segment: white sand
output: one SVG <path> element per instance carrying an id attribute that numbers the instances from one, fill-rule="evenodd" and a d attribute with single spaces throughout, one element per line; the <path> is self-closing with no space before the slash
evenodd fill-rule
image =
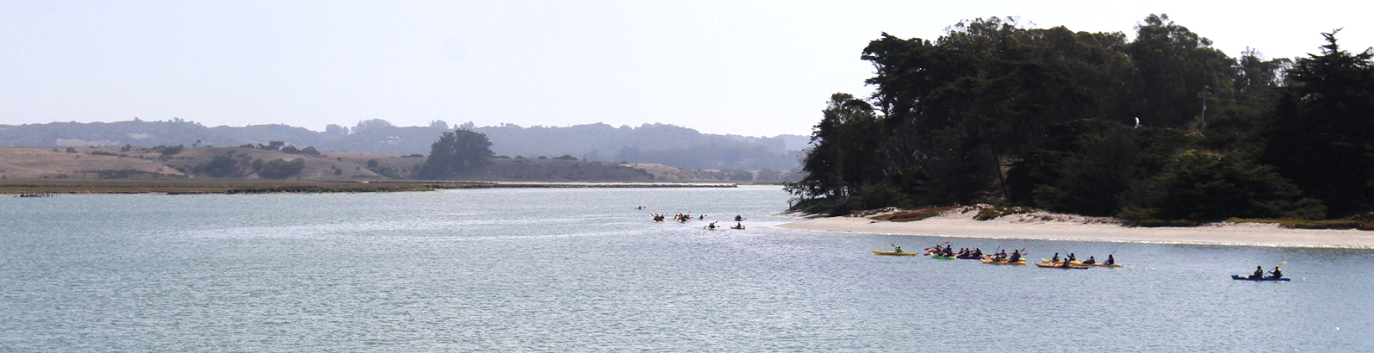
<path id="1" fill-rule="evenodd" d="M 977 210 L 962 213 L 955 211 L 920 221 L 908 222 L 877 221 L 861 217 L 839 217 L 821 218 L 779 225 L 777 227 L 790 229 L 899 235 L 940 236 L 997 239 L 1021 239 L 1185 244 L 1203 244 L 1288 247 L 1362 248 L 1374 249 L 1374 231 L 1346 230 L 1318 230 L 1284 229 L 1275 224 L 1241 223 L 1219 223 L 1190 228 L 1139 228 L 1125 227 L 1105 219 L 1043 213 L 1018 214 L 987 221 L 972 220 Z"/>

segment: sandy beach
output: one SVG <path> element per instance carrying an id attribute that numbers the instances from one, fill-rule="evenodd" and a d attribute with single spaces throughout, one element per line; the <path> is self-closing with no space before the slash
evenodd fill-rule
<path id="1" fill-rule="evenodd" d="M 1245 223 L 1218 223 L 1189 228 L 1172 227 L 1166 228 L 1125 227 L 1105 219 L 1047 213 L 1041 212 L 1010 215 L 987 221 L 974 220 L 977 209 L 966 212 L 953 211 L 920 221 L 904 222 L 877 221 L 869 218 L 845 216 L 813 219 L 776 226 L 789 229 L 877 234 L 935 236 L 998 239 L 1020 239 L 1184 244 L 1211 244 L 1216 245 L 1374 249 L 1374 231 L 1285 229 L 1275 224 Z"/>

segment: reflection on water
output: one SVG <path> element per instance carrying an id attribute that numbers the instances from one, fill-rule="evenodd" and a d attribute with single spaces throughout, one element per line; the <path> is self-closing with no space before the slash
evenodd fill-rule
<path id="1" fill-rule="evenodd" d="M 1372 351 L 1368 296 L 1374 288 L 1374 253 L 1368 250 L 1242 247 L 940 238 L 795 231 L 766 227 L 791 220 L 776 215 L 787 203 L 778 187 L 744 187 L 736 189 L 584 189 L 474 190 L 421 193 L 300 195 L 86 196 L 0 200 L 0 318 L 0 351 L 365 351 L 516 350 L 545 351 L 918 351 L 928 347 L 953 350 L 1117 351 Z M 972 261 L 871 255 L 895 243 L 916 250 L 948 241 L 956 248 L 1027 249 L 1031 261 L 1070 251 L 1082 258 L 1112 254 L 1126 267 L 1070 271 L 1021 266 L 988 266 Z M 736 213 L 748 217 L 746 230 L 703 230 L 705 222 L 649 223 L 648 213 L 689 213 L 727 224 Z M 1228 276 L 1283 263 L 1289 283 L 1232 282 Z"/>

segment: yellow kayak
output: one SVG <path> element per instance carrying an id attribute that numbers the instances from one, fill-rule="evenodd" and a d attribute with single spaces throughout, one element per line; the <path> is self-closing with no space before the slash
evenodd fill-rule
<path id="1" fill-rule="evenodd" d="M 1035 266 L 1043 268 L 1049 268 L 1072 269 L 1087 269 L 1091 266 L 1078 266 L 1070 265 L 1069 267 L 1065 267 L 1057 265 L 1045 263 L 1039 263 Z"/>
<path id="2" fill-rule="evenodd" d="M 902 252 L 880 251 L 871 251 L 876 255 L 883 255 L 906 256 L 916 256 L 920 254 L 914 253 Z"/>
<path id="3" fill-rule="evenodd" d="M 1117 264 L 1095 263 L 1093 264 L 1083 264 L 1084 266 L 1105 267 L 1121 267 L 1124 265 L 1118 264 Z"/>
<path id="4" fill-rule="evenodd" d="M 1022 266 L 1027 265 L 1027 260 L 1023 258 L 1015 262 L 1003 261 L 995 261 L 988 259 L 980 259 L 981 262 L 985 264 L 1000 265 L 1017 265 Z"/>
<path id="5" fill-rule="evenodd" d="M 1041 259 L 1042 262 L 1045 263 L 1062 264 L 1063 262 L 1062 260 L 1058 261 L 1053 261 L 1046 259 Z M 1079 261 L 1070 261 L 1069 265 L 1076 266 L 1085 266 Z"/>

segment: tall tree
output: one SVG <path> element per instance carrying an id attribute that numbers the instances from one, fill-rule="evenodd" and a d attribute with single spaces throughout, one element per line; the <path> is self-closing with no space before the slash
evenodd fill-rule
<path id="1" fill-rule="evenodd" d="M 1318 53 L 1299 59 L 1287 73 L 1288 86 L 1278 103 L 1268 145 L 1264 152 L 1265 160 L 1279 167 L 1281 173 L 1292 181 L 1307 194 L 1322 200 L 1335 216 L 1374 211 L 1374 62 L 1374 48 L 1355 54 L 1340 49 L 1334 32 L 1323 34 L 1327 42 Z"/>
<path id="2" fill-rule="evenodd" d="M 1234 61 L 1219 50 L 1211 48 L 1211 41 L 1170 20 L 1167 15 L 1151 15 L 1145 18 L 1145 23 L 1137 26 L 1137 38 L 1127 46 L 1125 51 L 1136 65 L 1139 80 L 1132 93 L 1137 99 L 1134 107 L 1135 115 L 1151 126 L 1177 128 L 1204 117 L 1204 107 L 1208 102 L 1229 94 Z"/>
<path id="3" fill-rule="evenodd" d="M 485 134 L 475 132 L 468 130 L 460 129 L 453 132 L 445 132 L 431 147 L 431 152 L 424 163 L 416 174 L 417 179 L 449 179 L 472 173 L 491 163 L 489 159 L 494 155 L 490 148 L 491 144 Z"/>
<path id="4" fill-rule="evenodd" d="M 882 135 L 880 121 L 870 104 L 845 93 L 835 93 L 822 112 L 823 118 L 814 128 L 811 141 L 814 146 L 804 158 L 803 167 L 808 173 L 807 177 L 792 186 L 792 190 L 806 197 L 822 197 L 843 199 L 858 193 L 862 187 L 872 184 L 883 176 L 878 156 L 871 152 L 880 148 L 879 140 L 874 138 Z"/>

